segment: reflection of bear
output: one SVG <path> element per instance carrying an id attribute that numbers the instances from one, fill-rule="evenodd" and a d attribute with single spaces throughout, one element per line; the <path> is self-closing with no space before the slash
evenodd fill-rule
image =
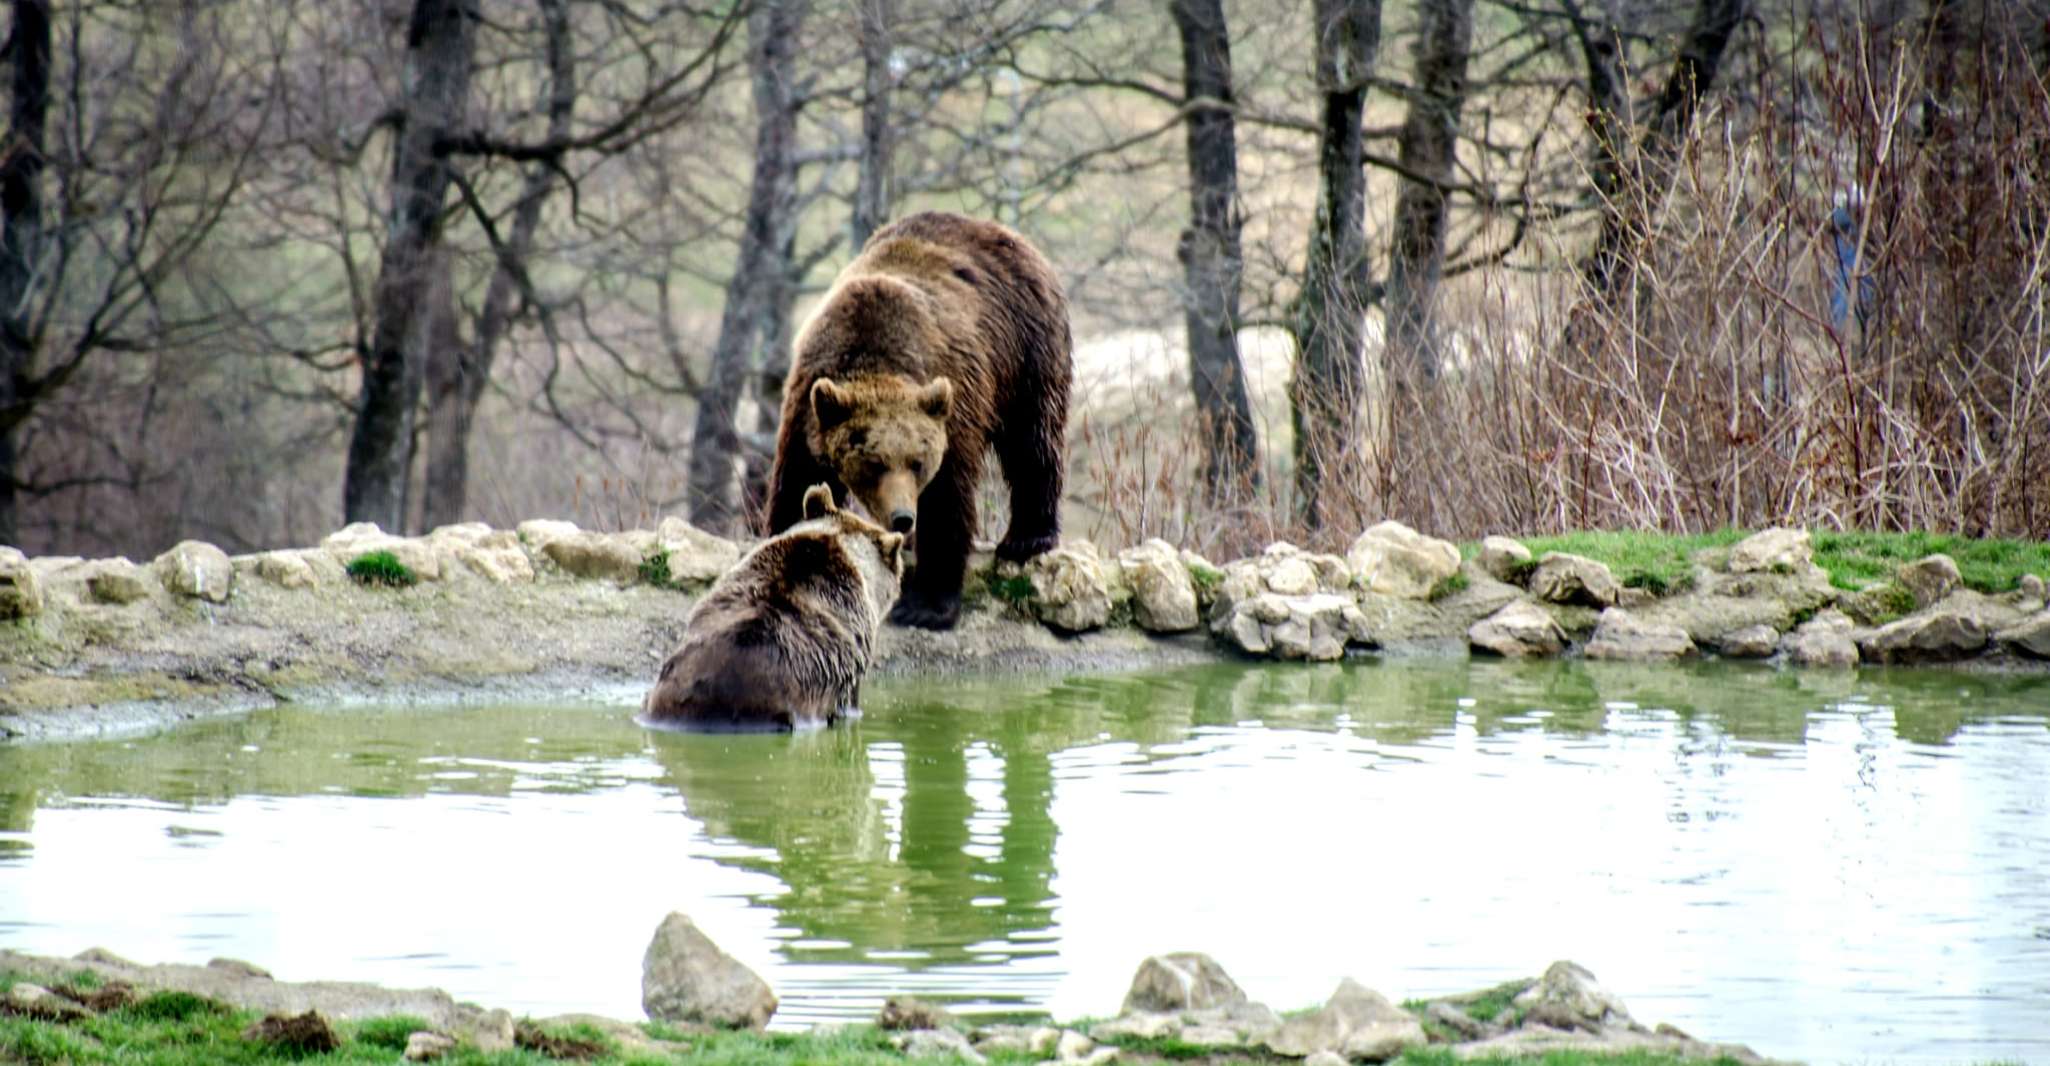
<path id="1" fill-rule="evenodd" d="M 663 665 L 657 682 L 646 697 L 640 721 L 645 725 L 715 730 L 790 729 L 828 724 L 858 705 L 858 694 L 883 614 L 900 590 L 902 536 L 835 507 L 830 489 L 818 484 L 802 497 L 803 523 L 759 545 L 712 587 L 689 615 L 685 639 Z"/>
<path id="2" fill-rule="evenodd" d="M 916 564 L 890 617 L 897 623 L 943 629 L 955 624 L 975 516 L 975 494 L 987 450 L 994 449 L 1011 489 L 1010 527 L 996 550 L 1000 558 L 1023 561 L 1056 545 L 1064 465 L 1063 446 L 1072 364 L 1066 302 L 1050 264 L 1018 234 L 994 223 L 928 212 L 906 218 L 880 230 L 842 274 L 797 338 L 770 487 L 769 532 L 778 532 L 798 521 L 804 487 L 826 481 L 843 501 L 850 492 L 877 519 L 899 533 L 917 529 Z"/>

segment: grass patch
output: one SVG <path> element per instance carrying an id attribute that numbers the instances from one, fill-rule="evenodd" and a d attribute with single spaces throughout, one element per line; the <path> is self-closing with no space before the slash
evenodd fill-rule
<path id="1" fill-rule="evenodd" d="M 418 576 L 389 550 L 378 550 L 360 554 L 347 564 L 346 571 L 352 579 L 365 586 L 409 587 L 418 583 Z"/>
<path id="2" fill-rule="evenodd" d="M 1604 563 L 1624 586 L 1642 588 L 1661 596 L 1692 587 L 1693 555 L 1702 550 L 1728 547 L 1743 539 L 1748 533 L 1738 530 L 1723 530 L 1705 534 L 1677 535 L 1646 531 L 1590 531 L 1521 539 L 1536 559 L 1551 551 L 1582 556 Z"/>
<path id="3" fill-rule="evenodd" d="M 425 1019 L 407 1015 L 395 1015 L 387 1017 L 368 1019 L 344 1026 L 342 1034 L 345 1040 L 373 1047 L 380 1047 L 396 1052 L 404 1052 L 412 1032 L 433 1031 L 436 1027 Z"/>
<path id="4" fill-rule="evenodd" d="M 644 583 L 657 588 L 670 589 L 677 589 L 681 586 L 675 581 L 670 570 L 668 549 L 659 549 L 643 558 L 638 569 L 639 579 Z"/>
<path id="5" fill-rule="evenodd" d="M 1200 563 L 1188 563 L 1186 567 L 1193 585 L 1199 596 L 1206 599 L 1212 596 L 1225 577 L 1223 570 Z"/>
<path id="6" fill-rule="evenodd" d="M 1436 602 L 1457 594 L 1468 588 L 1470 579 L 1461 571 L 1452 574 L 1436 583 L 1429 592 L 1428 597 L 1429 602 Z"/>
<path id="7" fill-rule="evenodd" d="M 2033 573 L 2050 578 L 2050 543 L 1999 539 L 1980 539 L 1922 532 L 1897 533 L 1819 532 L 1813 535 L 1815 562 L 1829 572 L 1833 584 L 1844 589 L 1860 589 L 1891 578 L 1899 566 L 1935 553 L 1947 554 L 1957 563 L 1964 586 L 1991 595 L 2015 590 L 2023 574 Z"/>
<path id="8" fill-rule="evenodd" d="M 1481 992 L 1470 1001 L 1462 1005 L 1463 1012 L 1476 1021 L 1489 1022 L 1508 1013 L 1511 1023 L 1517 1020 L 1518 1008 L 1514 1007 L 1513 1000 L 1532 986 L 1532 982 L 1527 980 L 1517 980 L 1502 983 Z"/>
<path id="9" fill-rule="evenodd" d="M 1036 595 L 1030 578 L 1022 575 L 999 576 L 992 572 L 986 579 L 986 585 L 990 595 L 1008 605 L 1022 610 L 1027 608 Z"/>
<path id="10" fill-rule="evenodd" d="M 1165 1060 L 1208 1060 L 1217 1054 L 1217 1049 L 1208 1046 L 1189 1043 L 1174 1037 L 1141 1037 L 1134 1036 L 1103 1039 L 1099 1043 L 1116 1047 L 1125 1052 Z"/>

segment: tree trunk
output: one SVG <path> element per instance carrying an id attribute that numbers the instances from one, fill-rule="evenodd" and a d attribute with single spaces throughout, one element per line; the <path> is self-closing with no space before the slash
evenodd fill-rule
<path id="1" fill-rule="evenodd" d="M 771 300 L 788 269 L 781 252 L 795 197 L 794 149 L 797 108 L 795 80 L 795 42 L 807 10 L 808 0 L 763 0 L 748 16 L 749 54 L 757 127 L 754 167 L 737 267 L 728 284 L 720 329 L 704 388 L 700 390 L 687 477 L 687 502 L 691 521 L 703 529 L 729 534 L 739 531 L 738 462 L 742 457 L 737 421 L 738 406 Z"/>
<path id="2" fill-rule="evenodd" d="M 1185 279 L 1185 321 L 1193 396 L 1205 447 L 1203 479 L 1212 504 L 1240 498 L 1259 483 L 1257 436 L 1236 339 L 1242 278 L 1241 225 L 1236 210 L 1236 143 L 1233 88 L 1228 27 L 1221 0 L 1174 0 L 1169 7 L 1181 37 L 1185 101 L 1214 100 L 1218 106 L 1191 110 L 1185 121 L 1191 196 L 1191 223 L 1181 236 L 1179 252 Z"/>
<path id="3" fill-rule="evenodd" d="M 1326 517 L 1325 480 L 1343 475 L 1358 443 L 1358 414 L 1363 390 L 1361 357 L 1363 317 L 1370 292 L 1366 276 L 1362 123 L 1366 93 L 1377 60 L 1381 17 L 1381 0 L 1315 0 L 1316 74 L 1322 101 L 1319 159 L 1319 191 L 1303 285 L 1293 326 L 1298 363 L 1291 387 L 1297 517 L 1307 528 L 1320 528 Z"/>
<path id="4" fill-rule="evenodd" d="M 372 337 L 363 357 L 362 384 L 345 476 L 344 507 L 347 521 L 373 521 L 391 531 L 403 530 L 416 416 L 423 374 L 422 360 L 412 344 L 420 335 L 419 318 L 429 310 L 424 296 L 433 251 L 439 243 L 452 170 L 449 157 L 434 152 L 434 143 L 457 132 L 467 101 L 474 47 L 472 0 L 415 0 L 408 33 L 407 96 L 393 158 L 391 215 L 374 291 Z"/>
<path id="5" fill-rule="evenodd" d="M 891 174 L 890 97 L 894 79 L 890 66 L 892 50 L 892 0 L 859 0 L 859 35 L 864 67 L 864 85 L 862 109 L 862 142 L 858 183 L 850 223 L 851 251 L 858 253 L 871 234 L 887 220 L 892 204 Z"/>
<path id="6" fill-rule="evenodd" d="M 1693 25 L 1657 102 L 1639 145 L 1634 168 L 1629 168 L 1616 194 L 1604 206 L 1596 247 L 1582 266 L 1582 275 L 1598 297 L 1611 303 L 1624 282 L 1633 243 L 1646 232 L 1671 183 L 1672 164 L 1691 128 L 1701 100 L 1713 86 L 1725 51 L 1747 11 L 1749 0 L 1697 0 Z"/>
<path id="7" fill-rule="evenodd" d="M 1449 195 L 1445 187 L 1452 177 L 1460 111 L 1463 107 L 1472 23 L 1472 0 L 1429 0 L 1420 6 L 1415 52 L 1415 85 L 1399 140 L 1400 177 L 1386 287 L 1386 370 L 1397 387 L 1436 378 L 1442 361 L 1434 324 L 1436 290 L 1443 273 Z"/>
<path id="8" fill-rule="evenodd" d="M 753 527 L 767 526 L 768 492 L 783 401 L 783 388 L 790 369 L 793 338 L 793 313 L 799 280 L 795 266 L 795 217 L 786 217 L 779 255 L 773 270 L 777 281 L 764 309 L 760 366 L 755 376 L 756 405 L 762 420 L 753 444 L 745 448 L 743 492 L 749 511 L 746 517 Z"/>
<path id="9" fill-rule="evenodd" d="M 453 343 L 435 353 L 430 362 L 429 450 L 424 511 L 426 529 L 463 520 L 467 507 L 469 443 L 477 407 L 490 380 L 498 348 L 509 331 L 520 299 L 527 287 L 524 279 L 545 201 L 557 181 L 558 169 L 544 161 L 529 164 L 515 208 L 513 225 L 502 245 L 496 248 L 496 262 L 476 324 L 471 345 L 463 346 L 458 335 L 449 338 Z M 565 0 L 537 0 L 544 22 L 549 73 L 547 139 L 562 142 L 570 137 L 578 88 L 570 21 Z"/>
<path id="10" fill-rule="evenodd" d="M 45 244 L 42 178 L 50 84 L 51 29 L 49 0 L 13 0 L 11 32 L 2 54 L 11 72 L 9 126 L 4 157 L 0 159 L 0 305 L 0 544 L 13 544 L 19 539 L 19 433 L 30 412 L 31 363 L 36 351 L 31 297 Z"/>

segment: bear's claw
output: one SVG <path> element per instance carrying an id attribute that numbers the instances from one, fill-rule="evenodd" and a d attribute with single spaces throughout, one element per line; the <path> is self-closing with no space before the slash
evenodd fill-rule
<path id="1" fill-rule="evenodd" d="M 1057 532 L 1038 536 L 1013 539 L 1008 537 L 998 544 L 995 551 L 996 558 L 1002 561 L 1020 563 L 1051 550 L 1059 545 L 1060 537 Z"/>
<path id="2" fill-rule="evenodd" d="M 953 628 L 959 619 L 960 605 L 958 601 L 942 605 L 914 601 L 909 599 L 900 599 L 889 613 L 889 621 L 900 626 L 922 628 L 932 630 L 945 630 Z"/>

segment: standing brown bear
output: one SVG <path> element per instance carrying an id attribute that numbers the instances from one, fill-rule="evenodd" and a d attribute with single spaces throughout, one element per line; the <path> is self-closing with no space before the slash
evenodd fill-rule
<path id="1" fill-rule="evenodd" d="M 768 533 L 779 532 L 800 520 L 806 487 L 824 481 L 842 501 L 850 494 L 895 533 L 915 533 L 916 563 L 889 618 L 901 624 L 943 630 L 956 624 L 971 537 L 977 525 L 975 495 L 987 452 L 994 450 L 1010 488 L 1010 525 L 997 550 L 998 558 L 1021 562 L 1058 545 L 1064 438 L 1072 368 L 1072 344 L 1065 298 L 1049 262 L 1021 236 L 1000 224 L 939 212 L 906 217 L 878 231 L 844 271 L 797 337 L 770 486 Z"/>
<path id="2" fill-rule="evenodd" d="M 903 537 L 836 506 L 829 488 L 817 484 L 800 499 L 803 521 L 785 533 L 761 543 L 716 582 L 688 615 L 685 638 L 664 664 L 637 720 L 646 726 L 711 731 L 793 730 L 827 725 L 858 708 L 859 689 L 885 612 L 900 590 Z"/>

